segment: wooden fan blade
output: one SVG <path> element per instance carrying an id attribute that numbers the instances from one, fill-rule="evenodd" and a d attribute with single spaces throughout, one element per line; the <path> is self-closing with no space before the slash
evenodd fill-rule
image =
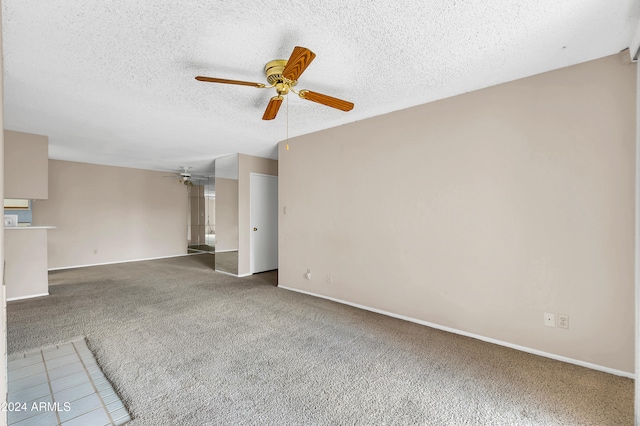
<path id="1" fill-rule="evenodd" d="M 300 76 L 313 60 L 316 56 L 315 53 L 304 47 L 296 46 L 293 51 L 282 73 L 283 77 L 296 82 Z"/>
<path id="2" fill-rule="evenodd" d="M 199 81 L 208 82 L 239 85 L 258 87 L 256 88 L 262 88 L 266 86 L 261 83 L 248 82 L 244 81 L 233 80 L 200 76 L 194 78 Z"/>
<path id="3" fill-rule="evenodd" d="M 276 116 L 278 112 L 284 98 L 281 96 L 275 96 L 271 98 L 271 99 L 268 105 L 262 118 L 264 120 L 273 120 Z"/>
<path id="4" fill-rule="evenodd" d="M 349 111 L 354 108 L 354 104 L 350 102 L 343 100 L 319 93 L 307 90 L 302 90 L 298 93 L 301 98 L 315 102 L 334 108 L 344 111 Z"/>

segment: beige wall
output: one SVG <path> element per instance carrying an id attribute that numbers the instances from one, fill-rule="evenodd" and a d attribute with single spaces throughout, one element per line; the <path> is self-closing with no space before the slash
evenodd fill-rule
<path id="1" fill-rule="evenodd" d="M 270 159 L 240 154 L 239 159 L 238 200 L 239 225 L 238 232 L 238 276 L 247 275 L 251 274 L 250 255 L 250 234 L 251 230 L 250 215 L 250 173 L 256 173 L 278 176 L 278 161 Z"/>
<path id="2" fill-rule="evenodd" d="M 634 373 L 634 283 L 635 65 L 624 66 L 613 56 L 289 140 L 290 151 L 279 146 L 280 188 L 280 285 L 332 297 L 516 345 L 628 373 Z M 570 315 L 570 329 L 544 327 L 543 312 Z M 313 280 L 303 279 L 308 267 Z"/>
<path id="3" fill-rule="evenodd" d="M 216 252 L 233 251 L 238 250 L 238 180 L 216 177 L 215 183 L 216 199 L 215 209 L 216 225 Z"/>
<path id="4" fill-rule="evenodd" d="M 49 160 L 49 200 L 33 202 L 33 225 L 54 225 L 58 228 L 48 231 L 48 248 L 49 268 L 57 268 L 186 254 L 187 244 L 187 188 L 174 180 L 162 178 L 166 173 L 127 168 L 54 160 Z"/>
<path id="5" fill-rule="evenodd" d="M 5 142 L 4 146 L 5 198 L 26 199 L 47 199 L 48 195 L 47 175 L 48 171 L 48 136 L 5 130 L 4 135 Z"/>
<path id="6" fill-rule="evenodd" d="M 5 246 L 8 250 L 5 254 L 5 273 L 6 295 L 8 300 L 40 296 L 49 294 L 48 286 L 47 261 L 47 234 L 51 230 L 16 227 L 5 232 L 4 237 Z"/>

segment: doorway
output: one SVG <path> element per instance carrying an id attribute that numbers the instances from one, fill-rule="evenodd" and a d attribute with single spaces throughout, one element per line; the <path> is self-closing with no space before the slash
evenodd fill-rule
<path id="1" fill-rule="evenodd" d="M 251 230 L 250 234 L 251 254 L 251 274 L 278 269 L 278 176 L 250 173 L 250 210 Z"/>
<path id="2" fill-rule="evenodd" d="M 213 176 L 207 176 L 205 177 L 193 177 L 188 183 L 188 206 L 187 229 L 188 253 L 192 254 L 199 253 L 214 253 L 216 243 L 215 228 L 215 181 Z"/>

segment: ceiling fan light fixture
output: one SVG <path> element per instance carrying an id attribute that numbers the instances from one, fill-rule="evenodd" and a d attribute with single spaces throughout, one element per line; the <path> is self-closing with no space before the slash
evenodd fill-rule
<path id="1" fill-rule="evenodd" d="M 289 84 L 280 82 L 276 84 L 276 89 L 277 93 L 281 96 L 285 95 L 289 93 L 290 88 Z"/>

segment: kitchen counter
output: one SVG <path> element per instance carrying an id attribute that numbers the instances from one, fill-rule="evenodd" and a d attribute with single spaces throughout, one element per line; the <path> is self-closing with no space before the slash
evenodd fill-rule
<path id="1" fill-rule="evenodd" d="M 28 225 L 24 226 L 22 225 L 18 225 L 20 226 L 10 227 L 6 227 L 3 229 L 8 230 L 21 230 L 40 229 L 53 229 L 57 228 L 55 226 L 45 225 Z"/>

